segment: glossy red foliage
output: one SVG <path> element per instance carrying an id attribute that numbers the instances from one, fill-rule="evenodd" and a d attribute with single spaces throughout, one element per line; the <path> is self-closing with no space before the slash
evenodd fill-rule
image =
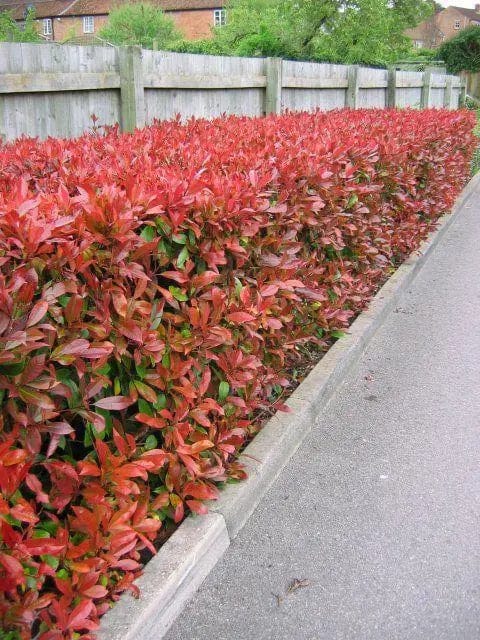
<path id="1" fill-rule="evenodd" d="M 25 640 L 38 632 L 40 640 L 93 637 L 99 617 L 138 574 L 145 549 L 152 552 L 166 520 L 181 521 L 186 510 L 204 513 L 205 501 L 217 497 L 219 483 L 243 478 L 235 455 L 258 426 L 254 419 L 263 408 L 281 407 L 305 342 L 325 348 L 364 306 L 392 268 L 412 252 L 452 204 L 467 179 L 474 145 L 474 117 L 467 112 L 366 110 L 267 117 L 160 123 L 128 136 L 113 131 L 72 140 L 20 140 L 0 150 L 0 627 Z"/>

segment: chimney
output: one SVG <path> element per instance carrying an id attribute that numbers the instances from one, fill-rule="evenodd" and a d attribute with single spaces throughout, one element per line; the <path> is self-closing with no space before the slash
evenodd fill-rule
<path id="1" fill-rule="evenodd" d="M 480 13 L 480 4 L 476 4 L 475 7 L 475 11 L 476 13 Z"/>

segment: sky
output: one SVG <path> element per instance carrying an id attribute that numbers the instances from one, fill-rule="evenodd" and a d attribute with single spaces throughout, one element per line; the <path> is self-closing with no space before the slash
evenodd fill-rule
<path id="1" fill-rule="evenodd" d="M 473 9 L 477 3 L 475 0 L 438 0 L 441 5 L 445 7 L 450 6 L 456 6 L 460 7 Z"/>

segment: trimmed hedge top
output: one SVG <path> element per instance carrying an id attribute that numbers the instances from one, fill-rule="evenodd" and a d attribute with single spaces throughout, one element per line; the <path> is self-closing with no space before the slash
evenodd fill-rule
<path id="1" fill-rule="evenodd" d="M 206 500 L 216 498 L 220 484 L 244 477 L 235 455 L 257 429 L 262 411 L 283 408 L 283 399 L 299 377 L 296 373 L 306 342 L 323 351 L 365 305 L 391 270 L 421 243 L 440 215 L 449 210 L 467 179 L 474 146 L 474 116 L 468 112 L 371 110 L 289 115 L 256 119 L 230 117 L 213 121 L 163 122 L 126 136 L 114 130 L 73 140 L 22 140 L 0 148 L 0 623 L 8 638 L 91 638 L 99 617 L 140 572 L 145 551 L 153 552 L 169 521 L 181 522 L 186 508 L 203 514 Z"/>

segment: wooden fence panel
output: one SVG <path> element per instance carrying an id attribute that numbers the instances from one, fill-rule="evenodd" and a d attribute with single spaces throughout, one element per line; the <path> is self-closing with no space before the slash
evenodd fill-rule
<path id="1" fill-rule="evenodd" d="M 419 72 L 405 71 L 397 71 L 396 107 L 406 107 L 421 108 L 423 78 L 423 74 Z"/>
<path id="2" fill-rule="evenodd" d="M 76 136 L 92 127 L 92 115 L 97 116 L 99 125 L 120 123 L 121 129 L 128 131 L 157 119 L 170 119 L 178 114 L 184 119 L 192 116 L 210 118 L 227 114 L 254 116 L 291 110 L 386 107 L 438 107 L 457 108 L 464 93 L 458 77 L 439 74 L 365 68 L 361 67 L 268 59 L 209 56 L 146 50 L 135 47 L 64 46 L 52 43 L 0 43 L 0 137 L 9 140 L 25 135 L 34 136 Z"/>
<path id="3" fill-rule="evenodd" d="M 265 79 L 263 59 L 235 58 L 186 54 L 143 50 L 143 70 L 146 83 L 145 97 L 146 123 L 150 122 L 154 119 L 169 119 L 178 114 L 185 118 L 192 116 L 211 118 L 225 113 L 256 116 L 262 114 L 264 109 Z M 166 83 L 174 85 L 169 88 L 153 88 L 156 79 L 159 83 L 165 77 L 171 79 Z M 246 86 L 242 88 L 235 87 L 243 81 Z M 182 78 L 184 86 L 175 87 L 175 83 L 182 84 Z M 254 86 L 248 87 L 249 78 Z"/>
<path id="4" fill-rule="evenodd" d="M 345 107 L 346 102 L 346 93 L 348 73 L 348 67 L 342 65 L 320 64 L 305 62 L 285 61 L 284 60 L 283 68 L 282 108 L 292 110 L 312 110 L 317 108 L 328 110 Z M 295 88 L 295 79 L 313 83 L 320 79 L 325 80 L 326 87 L 322 88 L 302 88 L 299 81 Z M 328 89 L 328 84 L 334 85 Z"/>
<path id="5" fill-rule="evenodd" d="M 359 93 L 357 107 L 362 108 L 384 108 L 387 104 L 388 75 L 388 71 L 383 69 L 373 69 L 360 67 L 358 71 L 359 75 L 358 81 L 359 83 Z"/>
<path id="6" fill-rule="evenodd" d="M 91 90 L 27 92 L 0 94 L 0 134 L 4 133 L 9 140 L 24 134 L 43 138 L 50 135 L 61 136 L 77 136 L 92 126 L 91 117 L 94 113 L 102 124 L 113 124 L 119 121 L 120 113 L 120 101 L 119 92 L 113 88 L 105 90 Z M 62 46 L 54 44 L 0 43 L 0 83 L 3 74 L 22 76 L 26 74 L 67 74 L 74 80 L 80 73 L 94 73 L 102 74 L 117 71 L 117 50 L 112 47 L 82 46 Z"/>
<path id="7" fill-rule="evenodd" d="M 432 74 L 432 82 L 431 97 L 430 106 L 436 108 L 443 108 L 445 99 L 446 87 L 446 80 L 447 76 L 444 74 Z"/>

